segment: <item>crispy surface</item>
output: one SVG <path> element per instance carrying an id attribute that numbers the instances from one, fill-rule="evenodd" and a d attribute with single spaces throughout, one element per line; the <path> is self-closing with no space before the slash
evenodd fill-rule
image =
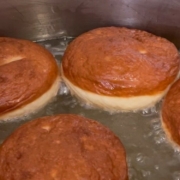
<path id="1" fill-rule="evenodd" d="M 177 49 L 172 43 L 165 39 L 140 30 L 132 30 L 124 28 L 109 27 L 107 28 L 99 28 L 83 34 L 74 40 L 68 47 L 64 55 L 62 63 L 63 70 L 65 77 L 69 79 L 73 84 L 85 90 L 99 94 L 111 96 L 126 96 L 149 95 L 156 94 L 166 89 L 168 85 L 174 81 L 179 71 L 179 55 Z"/>
<path id="2" fill-rule="evenodd" d="M 41 118 L 27 123 L 14 132 L 2 145 L 0 152 L 0 179 L 3 180 L 127 180 L 127 169 L 125 153 L 124 149 L 119 139 L 108 129 L 99 123 L 76 115 L 59 115 L 55 116 Z"/>
<path id="3" fill-rule="evenodd" d="M 180 80 L 178 80 L 171 88 L 168 93 L 163 103 L 162 112 L 162 121 L 164 125 L 165 129 L 166 132 L 170 139 L 174 141 L 176 144 L 180 145 Z"/>
<path id="4" fill-rule="evenodd" d="M 58 75 L 58 68 L 55 61 L 53 57 L 47 50 L 40 46 L 32 42 L 28 41 L 9 38 L 0 38 L 0 115 L 4 115 L 3 114 L 21 107 L 22 106 L 31 102 L 39 97 L 49 89 L 52 85 L 56 79 Z"/>

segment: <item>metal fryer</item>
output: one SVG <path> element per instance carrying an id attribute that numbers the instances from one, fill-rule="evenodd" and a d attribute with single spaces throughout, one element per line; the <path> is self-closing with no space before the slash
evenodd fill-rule
<path id="1" fill-rule="evenodd" d="M 180 47 L 180 25 L 178 24 L 180 19 L 180 2 L 177 0 L 167 1 L 169 0 L 138 0 L 134 1 L 130 0 L 69 0 L 42 0 L 38 1 L 32 0 L 28 1 L 18 0 L 2 0 L 0 3 L 0 35 L 33 40 L 47 48 L 55 57 L 59 63 L 65 49 L 70 41 L 78 35 L 86 31 L 97 27 L 108 26 L 123 26 L 136 28 L 145 30 L 164 37 L 175 43 L 178 48 Z M 68 90 L 63 84 L 63 88 L 59 91 L 58 96 L 43 109 L 38 112 L 26 117 L 6 122 L 0 122 L 0 143 L 16 128 L 20 125 L 32 119 L 46 115 L 50 115 L 60 113 L 73 113 L 88 117 L 98 121 L 107 126 L 120 138 L 126 149 L 129 171 L 129 180 L 180 180 L 180 150 L 173 147 L 167 140 L 160 123 L 160 114 L 161 102 L 154 107 L 139 112 L 125 113 L 116 113 L 112 114 L 101 110 L 85 106 L 69 94 Z"/>

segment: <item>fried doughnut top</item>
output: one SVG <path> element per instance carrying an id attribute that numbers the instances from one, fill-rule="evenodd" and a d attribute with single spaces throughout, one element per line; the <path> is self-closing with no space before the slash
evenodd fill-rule
<path id="1" fill-rule="evenodd" d="M 33 101 L 39 97 L 48 90 L 49 90 L 52 85 L 56 79 L 58 75 L 58 68 L 53 56 L 45 49 L 39 45 L 35 43 L 26 40 L 22 40 L 10 38 L 2 38 L 1 36 L 0 41 L 0 115 L 16 109 Z"/>
<path id="2" fill-rule="evenodd" d="M 165 39 L 141 30 L 113 27 L 105 27 L 92 30 L 79 36 L 67 47 L 62 62 L 63 73 L 66 78 L 75 85 L 83 89 L 100 95 L 117 96 L 123 96 L 128 97 L 128 96 L 151 95 L 164 91 L 175 79 L 179 70 L 179 54 L 174 44 Z"/>
<path id="3" fill-rule="evenodd" d="M 45 117 L 31 121 L 23 125 L 14 132 L 2 145 L 0 149 L 0 180 L 7 180 L 52 180 L 58 179 L 65 180 L 102 180 L 106 179 L 117 180 L 128 180 L 125 151 L 120 141 L 110 130 L 99 123 L 80 116 L 63 114 L 49 117 Z"/>

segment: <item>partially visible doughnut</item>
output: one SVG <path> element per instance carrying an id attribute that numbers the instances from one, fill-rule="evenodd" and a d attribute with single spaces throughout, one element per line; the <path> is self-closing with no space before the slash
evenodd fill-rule
<path id="1" fill-rule="evenodd" d="M 17 117 L 36 111 L 43 106 L 54 96 L 55 96 L 59 88 L 59 72 L 58 67 L 52 54 L 38 44 L 25 40 L 16 39 L 10 38 L 5 38 L 1 37 L 0 40 L 0 120 L 4 119 Z"/>
<path id="2" fill-rule="evenodd" d="M 89 119 L 75 115 L 60 114 L 60 115 L 40 118 L 29 122 L 20 127 L 5 140 L 0 149 L 0 180 L 25 180 L 29 179 L 34 180 L 102 180 L 127 180 L 128 176 L 126 158 L 126 154 L 123 146 L 120 141 L 110 130 L 99 123 Z"/>
<path id="3" fill-rule="evenodd" d="M 162 125 L 170 141 L 173 142 L 174 145 L 176 145 L 180 146 L 180 80 L 177 81 L 177 82 L 173 84 L 166 96 L 163 103 L 161 115 Z"/>

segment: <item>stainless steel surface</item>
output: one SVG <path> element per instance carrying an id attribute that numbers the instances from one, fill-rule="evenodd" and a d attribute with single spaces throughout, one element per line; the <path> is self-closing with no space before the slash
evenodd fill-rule
<path id="1" fill-rule="evenodd" d="M 64 35 L 75 36 L 90 29 L 102 26 L 124 26 L 137 28 L 146 30 L 159 35 L 166 37 L 176 43 L 177 46 L 180 47 L 180 7 L 180 0 L 106 0 L 27 0 L 29 1 L 21 0 L 0 0 L 0 36 L 7 36 L 37 40 L 53 38 L 64 36 Z"/>
<path id="2" fill-rule="evenodd" d="M 38 112 L 26 117 L 19 119 L 4 122 L 0 121 L 0 143 L 20 125 L 32 119 L 43 116 L 47 115 L 51 115 L 61 113 L 72 113 L 81 115 L 96 120 L 109 127 L 121 140 L 125 147 L 127 154 L 127 158 L 129 170 L 129 174 L 130 180 L 180 180 L 180 149 L 174 148 L 172 146 L 167 140 L 165 135 L 161 127 L 160 118 L 160 108 L 161 104 L 159 104 L 155 107 L 138 112 L 134 113 L 110 113 L 84 105 L 79 102 L 73 97 L 69 93 L 67 87 L 63 85 L 58 94 L 56 98 L 51 102 L 43 109 Z M 39 43 L 46 47 L 50 51 L 51 51 L 57 60 L 58 64 L 68 43 L 72 38 L 65 37 L 58 40 L 54 40 L 42 42 Z"/>

